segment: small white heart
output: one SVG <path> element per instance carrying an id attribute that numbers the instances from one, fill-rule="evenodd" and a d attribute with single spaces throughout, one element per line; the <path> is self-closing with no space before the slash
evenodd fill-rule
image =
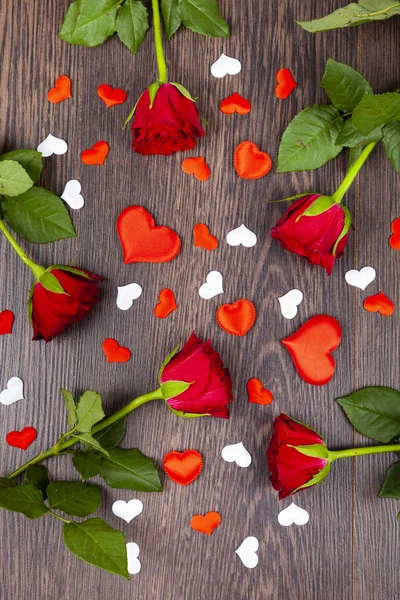
<path id="1" fill-rule="evenodd" d="M 259 542 L 257 538 L 253 536 L 250 536 L 245 538 L 241 545 L 235 551 L 241 560 L 244 566 L 248 568 L 255 568 L 258 563 L 258 557 L 257 553 L 259 546 Z"/>
<path id="2" fill-rule="evenodd" d="M 226 239 L 227 243 L 232 246 L 237 246 L 241 245 L 248 248 L 256 245 L 257 241 L 257 236 L 243 224 L 237 228 L 232 230 L 227 234 Z"/>
<path id="3" fill-rule="evenodd" d="M 134 300 L 138 299 L 142 293 L 142 288 L 139 284 L 135 283 L 131 283 L 124 286 L 117 287 L 117 298 L 116 303 L 118 308 L 122 310 L 127 310 L 131 308 Z"/>
<path id="4" fill-rule="evenodd" d="M 65 186 L 63 193 L 62 192 L 61 198 L 69 205 L 71 209 L 78 210 L 84 206 L 84 197 L 80 194 L 81 190 L 81 183 L 77 180 L 73 179 L 68 181 Z"/>
<path id="5" fill-rule="evenodd" d="M 211 65 L 211 73 L 214 77 L 219 78 L 225 77 L 227 74 L 234 75 L 238 74 L 241 70 L 241 64 L 239 60 L 235 58 L 230 57 L 222 53 L 220 57 Z"/>
<path id="6" fill-rule="evenodd" d="M 289 319 L 293 319 L 297 314 L 298 310 L 297 308 L 301 303 L 303 299 L 303 294 L 300 290 L 296 289 L 292 289 L 287 293 L 283 296 L 278 298 L 280 305 L 281 313 L 284 318 Z"/>
<path id="7" fill-rule="evenodd" d="M 61 155 L 67 152 L 68 146 L 65 140 L 56 137 L 51 134 L 49 134 L 46 139 L 41 142 L 37 148 L 37 151 L 41 153 L 43 157 L 48 157 L 52 155 L 52 154 Z"/>
<path id="8" fill-rule="evenodd" d="M 347 271 L 345 275 L 345 279 L 348 284 L 352 286 L 360 288 L 361 290 L 365 290 L 368 285 L 373 282 L 376 276 L 376 272 L 374 268 L 368 266 L 360 269 L 359 271 L 355 269 Z"/>
<path id="9" fill-rule="evenodd" d="M 115 501 L 112 506 L 112 511 L 116 516 L 121 518 L 129 523 L 136 517 L 142 513 L 143 509 L 143 503 L 137 499 L 133 499 L 127 502 L 120 500 Z"/>
<path id="10" fill-rule="evenodd" d="M 252 458 L 250 454 L 245 447 L 242 442 L 239 443 L 225 446 L 221 453 L 223 459 L 228 462 L 235 462 L 239 466 L 243 468 L 247 468 L 252 462 Z"/>
<path id="11" fill-rule="evenodd" d="M 199 293 L 200 297 L 207 300 L 213 298 L 213 297 L 223 293 L 222 276 L 221 272 L 215 271 L 211 271 L 206 278 L 206 282 L 202 284 L 199 289 Z"/>
<path id="12" fill-rule="evenodd" d="M 309 520 L 309 515 L 307 511 L 301 508 L 293 502 L 287 507 L 278 514 L 278 521 L 280 525 L 285 526 L 289 526 L 293 524 L 300 525 L 305 525 Z"/>
<path id="13" fill-rule="evenodd" d="M 4 405 L 10 405 L 19 400 L 24 399 L 23 392 L 23 381 L 18 377 L 11 377 L 7 383 L 7 388 L 0 393 L 0 402 Z"/>
<path id="14" fill-rule="evenodd" d="M 132 542 L 126 544 L 128 563 L 128 573 L 132 575 L 138 574 L 141 569 L 141 564 L 138 558 L 140 550 L 138 545 Z"/>

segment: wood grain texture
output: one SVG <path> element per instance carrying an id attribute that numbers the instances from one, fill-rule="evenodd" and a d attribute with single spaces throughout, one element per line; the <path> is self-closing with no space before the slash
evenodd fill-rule
<path id="1" fill-rule="evenodd" d="M 315 172 L 279 175 L 271 173 L 259 181 L 238 180 L 231 163 L 234 149 L 242 140 L 251 139 L 276 160 L 279 137 L 290 118 L 307 104 L 326 101 L 319 84 L 328 57 L 359 67 L 380 91 L 398 88 L 399 20 L 313 36 L 296 27 L 294 20 L 319 16 L 344 4 L 337 0 L 304 2 L 289 0 L 278 2 L 221 0 L 221 8 L 233 31 L 229 40 L 206 39 L 183 30 L 165 48 L 171 79 L 183 83 L 199 100 L 200 111 L 208 120 L 207 135 L 188 156 L 204 155 L 213 172 L 205 184 L 181 173 L 182 156 L 144 158 L 131 153 L 129 130 L 121 134 L 121 123 L 143 89 L 157 76 L 150 34 L 135 57 L 115 39 L 96 49 L 69 46 L 56 37 L 69 0 L 18 1 L 0 8 L 1 55 L 0 150 L 34 147 L 50 133 L 67 139 L 70 148 L 66 156 L 46 158 L 42 184 L 60 194 L 68 178 L 80 179 L 86 207 L 72 215 L 79 237 L 46 246 L 23 245 L 41 263 L 71 262 L 105 276 L 103 300 L 88 319 L 48 345 L 30 342 L 31 331 L 24 313 L 30 275 L 1 239 L 0 277 L 2 282 L 0 309 L 10 308 L 17 315 L 13 336 L 0 336 L 1 387 L 15 374 L 25 381 L 26 400 L 0 409 L 1 471 L 6 474 L 22 460 L 53 443 L 67 424 L 58 388 L 65 387 L 78 393 L 89 387 L 101 392 L 108 413 L 155 386 L 157 370 L 165 355 L 195 328 L 199 335 L 211 337 L 232 372 L 235 399 L 229 422 L 217 420 L 180 421 L 156 402 L 139 410 L 130 419 L 123 446 L 137 446 L 161 465 L 165 452 L 195 447 L 205 455 L 202 476 L 186 489 L 164 478 L 165 493 L 148 495 L 106 489 L 99 515 L 140 545 L 141 572 L 130 583 L 77 561 L 62 545 L 60 524 L 46 517 L 34 522 L 1 511 L 1 550 L 0 597 L 5 600 L 139 599 L 144 600 L 373 600 L 398 598 L 398 528 L 395 502 L 375 499 L 389 457 L 337 462 L 326 484 L 298 495 L 295 501 L 312 515 L 306 527 L 281 528 L 276 514 L 290 502 L 279 503 L 267 477 L 265 450 L 273 418 L 283 411 L 321 431 L 331 447 L 348 447 L 354 434 L 334 399 L 360 386 L 383 383 L 399 387 L 398 311 L 389 319 L 365 313 L 362 307 L 363 296 L 381 289 L 399 304 L 399 258 L 387 245 L 390 223 L 398 215 L 398 180 L 379 148 L 346 198 L 357 228 L 331 277 L 282 250 L 267 234 L 286 206 L 266 202 L 310 189 L 330 194 L 346 171 L 346 156 Z M 324 312 L 341 320 L 344 338 L 336 354 L 337 370 L 332 382 L 322 388 L 310 387 L 299 378 L 280 340 L 296 330 L 307 318 Z M 183 240 L 182 253 L 172 263 L 123 265 L 115 227 L 116 216 L 129 204 L 143 204 L 159 222 L 175 229 Z M 245 338 L 230 337 L 215 325 L 216 306 L 243 297 L 253 300 L 259 315 L 255 326 Z M 29 425 L 37 427 L 39 437 L 25 455 L 3 443 L 7 431 Z M 376 267 L 378 279 L 364 294 L 343 283 L 346 270 L 367 265 Z M 218 80 L 211 77 L 209 67 L 222 51 L 243 61 L 241 75 Z M 222 446 L 242 440 L 254 458 L 251 467 L 243 470 L 220 459 Z M 112 501 L 134 497 L 143 500 L 144 512 L 128 526 L 111 513 Z M 222 524 L 210 538 L 190 530 L 190 516 L 216 509 L 222 514 Z M 277 298 L 296 286 L 306 295 L 296 319 L 286 322 L 280 315 Z M 218 108 L 221 99 L 236 91 L 251 99 L 253 109 L 248 116 L 224 116 Z M 245 570 L 234 551 L 248 534 L 260 538 L 259 567 Z M 106 364 L 100 345 L 109 336 L 132 349 L 132 360 L 125 365 Z M 104 167 L 88 167 L 80 163 L 79 152 L 103 138 L 112 148 Z M 229 247 L 224 240 L 227 232 L 243 222 L 258 235 L 258 244 L 250 249 Z M 246 381 L 258 376 L 276 397 L 269 407 L 247 404 Z M 191 230 L 196 222 L 206 222 L 221 243 L 212 254 L 193 246 Z M 45 95 L 59 74 L 69 74 L 73 83 L 73 99 L 51 106 Z M 299 86 L 287 101 L 274 98 L 275 72 L 282 67 L 291 68 Z M 107 110 L 95 94 L 100 83 L 121 87 L 129 91 L 128 103 Z M 205 302 L 198 295 L 198 287 L 213 268 L 224 275 L 224 295 Z M 144 293 L 124 314 L 115 305 L 116 287 L 134 281 L 142 284 Z M 157 320 L 152 312 L 162 287 L 174 289 L 179 309 L 164 320 Z M 52 477 L 78 479 L 68 457 L 48 462 Z"/>

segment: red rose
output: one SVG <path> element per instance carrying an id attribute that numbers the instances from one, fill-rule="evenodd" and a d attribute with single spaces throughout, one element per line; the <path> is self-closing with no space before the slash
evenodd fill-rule
<path id="1" fill-rule="evenodd" d="M 299 491 L 303 488 L 317 484 L 325 478 L 330 469 L 329 454 L 324 441 L 316 432 L 299 422 L 292 419 L 285 414 L 281 414 L 273 423 L 273 434 L 270 440 L 267 450 L 268 467 L 271 473 L 270 479 L 275 490 L 279 491 L 279 500 Z"/>
<path id="2" fill-rule="evenodd" d="M 351 222 L 347 209 L 338 204 L 334 203 L 322 213 L 312 216 L 305 215 L 298 219 L 317 199 L 323 197 L 318 194 L 306 196 L 298 200 L 287 210 L 285 214 L 271 230 L 271 236 L 279 241 L 282 247 L 293 253 L 306 257 L 310 263 L 319 265 L 326 269 L 327 274 L 331 273 L 335 260 L 343 254 L 348 238 L 348 233 Z M 338 237 L 344 232 L 344 234 L 338 242 Z"/>
<path id="3" fill-rule="evenodd" d="M 170 381 L 177 381 L 191 383 L 187 390 L 172 398 L 165 400 L 173 410 L 191 414 L 206 415 L 217 417 L 229 418 L 228 404 L 233 400 L 231 391 L 232 385 L 231 378 L 228 370 L 224 368 L 220 356 L 213 348 L 210 341 L 204 342 L 193 333 L 183 347 L 167 364 L 161 374 L 160 379 L 161 384 Z"/>
<path id="4" fill-rule="evenodd" d="M 100 301 L 99 281 L 103 278 L 82 269 L 71 269 L 67 267 L 57 266 L 48 268 L 46 273 L 50 273 L 61 286 L 65 293 L 59 293 L 50 290 L 41 283 L 37 282 L 34 286 L 28 303 L 31 313 L 31 318 L 34 331 L 33 340 L 44 339 L 48 342 L 65 330 L 68 326 L 85 318 L 91 310 L 93 305 Z M 50 287 L 50 283 L 46 285 Z"/>
<path id="5" fill-rule="evenodd" d="M 187 97 L 173 84 L 164 83 L 159 88 L 150 109 L 150 90 L 146 89 L 138 101 L 132 126 L 133 144 L 133 149 L 143 155 L 157 154 L 168 155 L 178 151 L 184 151 L 195 147 L 197 138 L 205 135 L 198 118 L 199 112 L 193 100 Z"/>

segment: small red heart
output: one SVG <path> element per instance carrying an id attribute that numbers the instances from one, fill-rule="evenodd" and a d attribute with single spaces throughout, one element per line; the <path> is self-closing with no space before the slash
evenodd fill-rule
<path id="1" fill-rule="evenodd" d="M 230 114 L 237 113 L 241 115 L 248 114 L 251 109 L 251 103 L 245 98 L 239 94 L 235 92 L 235 93 L 226 98 L 221 101 L 220 105 L 220 109 L 222 113 L 226 114 Z"/>
<path id="2" fill-rule="evenodd" d="M 123 89 L 117 88 L 113 89 L 110 85 L 106 84 L 102 84 L 97 88 L 97 93 L 99 97 L 109 109 L 112 106 L 121 104 L 125 102 L 127 98 L 127 93 Z"/>
<path id="3" fill-rule="evenodd" d="M 205 160 L 204 157 L 197 157 L 195 158 L 187 158 L 183 160 L 181 167 L 184 172 L 188 174 L 194 174 L 195 178 L 201 181 L 205 181 L 209 179 L 211 173 L 210 169 Z"/>
<path id="4" fill-rule="evenodd" d="M 263 405 L 269 405 L 273 400 L 273 395 L 270 390 L 264 388 L 262 382 L 256 378 L 251 378 L 247 383 L 248 402 Z"/>
<path id="5" fill-rule="evenodd" d="M 221 521 L 221 515 L 216 511 L 211 511 L 206 513 L 206 515 L 196 515 L 191 518 L 190 523 L 193 530 L 203 533 L 210 536 L 215 529 L 220 525 Z"/>
<path id="6" fill-rule="evenodd" d="M 201 473 L 203 465 L 203 459 L 201 454 L 197 450 L 189 449 L 183 452 L 173 451 L 166 454 L 163 461 L 163 468 L 166 474 L 172 481 L 185 486 L 193 482 Z"/>
<path id="7" fill-rule="evenodd" d="M 221 305 L 217 310 L 216 315 L 216 319 L 219 326 L 228 333 L 239 336 L 243 336 L 250 330 L 254 323 L 256 318 L 256 311 L 253 303 L 246 299 L 241 299 L 233 303 Z"/>
<path id="8" fill-rule="evenodd" d="M 202 248 L 211 251 L 215 250 L 218 246 L 218 239 L 214 235 L 210 234 L 208 226 L 206 224 L 198 223 L 193 227 L 194 246 Z"/>
<path id="9" fill-rule="evenodd" d="M 395 309 L 394 303 L 382 292 L 368 297 L 364 301 L 363 305 L 366 311 L 371 312 L 379 312 L 383 316 L 388 316 L 392 315 Z"/>
<path id="10" fill-rule="evenodd" d="M 159 294 L 158 298 L 159 302 L 154 309 L 154 313 L 157 318 L 165 318 L 175 310 L 177 309 L 177 305 L 173 291 L 165 287 Z"/>
<path id="11" fill-rule="evenodd" d="M 54 87 L 48 91 L 47 98 L 51 103 L 55 104 L 72 97 L 71 90 L 71 79 L 67 76 L 63 75 L 58 77 Z"/>
<path id="12" fill-rule="evenodd" d="M 277 71 L 276 78 L 277 84 L 275 88 L 275 96 L 279 99 L 286 99 L 292 92 L 296 88 L 297 84 L 293 77 L 292 72 L 288 69 L 283 68 Z"/>
<path id="13" fill-rule="evenodd" d="M 87 149 L 81 152 L 80 157 L 82 162 L 87 165 L 103 165 L 107 156 L 109 152 L 109 144 L 105 141 L 99 141 L 94 144 L 92 148 Z"/>
<path id="14" fill-rule="evenodd" d="M 7 334 L 11 334 L 14 321 L 14 315 L 12 311 L 8 310 L 3 310 L 5 311 L 0 312 L 0 335 Z"/>
<path id="15" fill-rule="evenodd" d="M 392 234 L 389 240 L 389 243 L 392 249 L 396 250 L 400 250 L 400 219 L 396 219 L 391 223 L 391 228 Z"/>
<path id="16" fill-rule="evenodd" d="M 6 441 L 9 445 L 14 447 L 19 448 L 25 451 L 33 442 L 37 436 L 37 432 L 35 428 L 31 427 L 26 427 L 19 431 L 12 431 L 8 433 L 6 437 Z"/>
<path id="17" fill-rule="evenodd" d="M 237 147 L 234 154 L 234 166 L 239 177 L 246 179 L 258 179 L 266 175 L 272 169 L 272 161 L 269 155 L 259 150 L 255 143 L 249 141 L 245 141 L 240 144 Z"/>
<path id="18" fill-rule="evenodd" d="M 129 349 L 125 347 L 119 345 L 115 339 L 111 338 L 108 338 L 103 342 L 102 347 L 103 351 L 109 363 L 124 363 L 128 361 L 131 357 L 131 353 Z"/>

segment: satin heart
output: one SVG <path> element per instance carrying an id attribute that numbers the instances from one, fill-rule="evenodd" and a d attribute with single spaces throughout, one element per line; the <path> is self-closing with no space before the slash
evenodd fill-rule
<path id="1" fill-rule="evenodd" d="M 77 180 L 69 180 L 66 184 L 63 192 L 61 197 L 72 209 L 77 210 L 84 206 L 84 197 L 80 194 L 81 190 L 81 183 Z"/>
<path id="2" fill-rule="evenodd" d="M 230 57 L 222 53 L 220 57 L 211 66 L 211 73 L 214 77 L 219 78 L 225 77 L 227 74 L 234 75 L 238 74 L 241 70 L 241 64 L 239 60 L 235 58 Z"/>
<path id="3" fill-rule="evenodd" d="M 244 336 L 251 328 L 254 324 L 256 317 L 256 311 L 252 302 L 246 299 L 241 299 L 233 303 L 221 305 L 217 310 L 216 315 L 216 319 L 219 326 L 228 333 L 239 336 Z"/>
<path id="4" fill-rule="evenodd" d="M 247 383 L 248 402 L 263 405 L 269 405 L 273 400 L 273 395 L 270 390 L 264 388 L 262 382 L 256 378 L 251 378 Z"/>
<path id="5" fill-rule="evenodd" d="M 259 543 L 257 538 L 253 536 L 248 536 L 250 537 L 245 538 L 241 545 L 237 548 L 235 552 L 239 557 L 245 567 L 250 568 L 255 568 L 258 563 L 258 559 L 257 552 L 259 547 Z"/>
<path id="6" fill-rule="evenodd" d="M 131 308 L 134 300 L 138 299 L 142 293 L 142 288 L 139 284 L 135 283 L 131 283 L 117 288 L 117 298 L 116 302 L 117 306 L 120 310 L 127 310 Z"/>
<path id="7" fill-rule="evenodd" d="M 298 310 L 297 308 L 301 303 L 303 299 L 303 294 L 300 290 L 296 289 L 292 289 L 287 293 L 283 296 L 278 298 L 280 305 L 281 313 L 283 317 L 290 320 L 294 318 L 297 314 Z"/>
<path id="8" fill-rule="evenodd" d="M 119 345 L 115 339 L 111 338 L 108 338 L 103 341 L 102 348 L 108 363 L 124 363 L 128 361 L 131 357 L 131 353 L 129 349 L 125 347 Z"/>
<path id="9" fill-rule="evenodd" d="M 242 442 L 239 443 L 225 446 L 220 454 L 225 461 L 230 463 L 235 462 L 237 466 L 243 468 L 247 468 L 252 463 L 252 458 L 250 454 L 245 447 Z"/>
<path id="10" fill-rule="evenodd" d="M 220 105 L 220 109 L 222 113 L 227 114 L 231 114 L 236 113 L 241 115 L 248 114 L 251 109 L 251 103 L 245 98 L 239 94 L 235 92 L 235 93 L 226 98 L 221 101 Z"/>
<path id="11" fill-rule="evenodd" d="M 286 527 L 295 524 L 299 526 L 307 524 L 309 520 L 309 515 L 307 511 L 301 508 L 292 502 L 288 507 L 278 513 L 278 520 L 279 524 Z"/>
<path id="12" fill-rule="evenodd" d="M 245 141 L 240 144 L 237 147 L 234 154 L 234 167 L 239 177 L 246 179 L 258 179 L 263 177 L 272 169 L 272 161 L 269 155 L 259 150 L 259 149 L 255 143 L 249 141 Z"/>
<path id="13" fill-rule="evenodd" d="M 195 158 L 187 158 L 183 160 L 181 167 L 184 172 L 188 174 L 194 174 L 195 178 L 201 181 L 205 181 L 209 179 L 211 173 L 210 169 L 205 160 L 204 157 L 197 157 Z"/>
<path id="14" fill-rule="evenodd" d="M 192 529 L 199 532 L 210 536 L 215 529 L 220 525 L 221 521 L 221 516 L 218 512 L 214 511 L 206 512 L 206 515 L 196 515 L 192 517 L 190 521 L 190 525 Z"/>
<path id="15" fill-rule="evenodd" d="M 292 72 L 288 69 L 283 68 L 277 71 L 276 78 L 277 84 L 275 88 L 275 96 L 279 99 L 286 99 L 292 92 L 296 88 L 297 84 L 293 77 Z"/>
<path id="16" fill-rule="evenodd" d="M 218 239 L 214 235 L 210 234 L 208 226 L 204 224 L 200 223 L 194 226 L 193 231 L 194 242 L 194 246 L 202 248 L 210 251 L 215 250 L 218 246 Z"/>
<path id="17" fill-rule="evenodd" d="M 10 310 L 4 310 L 0 312 L 0 335 L 9 334 L 11 335 L 15 316 L 14 318 L 14 313 Z"/>
<path id="18" fill-rule="evenodd" d="M 87 149 L 81 152 L 80 157 L 82 162 L 87 165 L 104 165 L 105 160 L 109 152 L 109 144 L 105 141 L 102 140 L 95 143 L 92 148 Z"/>
<path id="19" fill-rule="evenodd" d="M 43 157 L 48 157 L 52 155 L 52 154 L 61 155 L 67 152 L 68 146 L 65 140 L 56 137 L 50 134 L 41 142 L 37 148 L 37 151 L 41 153 Z"/>
<path id="20" fill-rule="evenodd" d="M 127 502 L 120 500 L 115 501 L 112 506 L 112 512 L 118 517 L 129 523 L 135 518 L 142 513 L 143 509 L 143 503 L 137 499 L 133 499 Z"/>
<path id="21" fill-rule="evenodd" d="M 201 454 L 197 450 L 189 449 L 183 452 L 173 451 L 166 454 L 163 461 L 163 468 L 167 476 L 176 483 L 186 486 L 193 482 L 201 473 L 203 465 L 203 459 Z"/>
<path id="22" fill-rule="evenodd" d="M 50 102 L 54 104 L 59 103 L 63 101 L 72 97 L 71 90 L 71 79 L 67 76 L 63 75 L 58 77 L 54 87 L 48 91 L 47 97 Z"/>
<path id="23" fill-rule="evenodd" d="M 6 437 L 6 441 L 10 446 L 15 447 L 21 449 L 25 451 L 33 442 L 37 436 L 37 432 L 35 428 L 31 427 L 26 427 L 19 431 L 12 431 L 8 433 Z"/>
<path id="24" fill-rule="evenodd" d="M 127 568 L 129 575 L 134 575 L 139 573 L 141 569 L 141 564 L 138 558 L 140 551 L 138 544 L 132 542 L 126 543 L 127 555 L 127 563 L 128 561 Z"/>
<path id="25" fill-rule="evenodd" d="M 120 213 L 117 220 L 117 230 L 122 247 L 125 265 L 135 262 L 150 262 L 157 263 L 168 262 L 172 260 L 179 254 L 181 247 L 181 242 L 179 236 L 170 228 L 163 226 L 155 226 L 155 222 L 153 217 L 143 206 L 129 206 Z"/>
<path id="26" fill-rule="evenodd" d="M 177 305 L 173 291 L 165 287 L 159 294 L 158 298 L 159 300 L 158 304 L 154 307 L 154 313 L 157 318 L 165 318 L 175 310 L 177 309 Z"/>
<path id="27" fill-rule="evenodd" d="M 228 233 L 226 237 L 226 241 L 229 245 L 233 246 L 237 246 L 241 245 L 247 248 L 255 246 L 257 242 L 257 236 L 243 224 L 238 227 L 232 230 Z"/>
<path id="28" fill-rule="evenodd" d="M 388 316 L 392 315 L 395 309 L 394 303 L 382 292 L 368 297 L 364 301 L 363 305 L 366 311 L 371 312 L 379 312 L 383 316 Z"/>
<path id="29" fill-rule="evenodd" d="M 361 290 L 365 290 L 367 286 L 375 280 L 376 274 L 376 270 L 368 266 L 356 271 L 356 269 L 347 271 L 345 275 L 345 279 L 348 284 L 352 286 L 360 288 Z"/>
<path id="30" fill-rule="evenodd" d="M 23 390 L 23 381 L 18 377 L 11 377 L 7 383 L 6 389 L 0 393 L 0 402 L 4 405 L 10 405 L 17 401 L 24 399 Z"/>
<path id="31" fill-rule="evenodd" d="M 223 293 L 222 276 L 220 272 L 216 271 L 211 271 L 206 278 L 206 282 L 201 285 L 199 292 L 200 297 L 207 300 L 212 298 L 218 295 Z"/>
<path id="32" fill-rule="evenodd" d="M 300 376 L 307 382 L 314 385 L 324 385 L 332 378 L 335 370 L 335 361 L 331 353 L 339 346 L 342 335 L 342 330 L 338 321 L 332 317 L 327 315 L 318 315 L 310 319 L 293 334 L 282 341 L 282 343 L 288 351 Z"/>
<path id="33" fill-rule="evenodd" d="M 392 234 L 389 240 L 389 243 L 392 249 L 396 250 L 400 250 L 400 219 L 395 219 L 391 224 L 391 228 Z"/>
<path id="34" fill-rule="evenodd" d="M 103 101 L 107 108 L 124 103 L 127 98 L 127 93 L 123 90 L 119 88 L 113 88 L 107 84 L 101 84 L 97 89 L 97 93 L 100 99 Z"/>

